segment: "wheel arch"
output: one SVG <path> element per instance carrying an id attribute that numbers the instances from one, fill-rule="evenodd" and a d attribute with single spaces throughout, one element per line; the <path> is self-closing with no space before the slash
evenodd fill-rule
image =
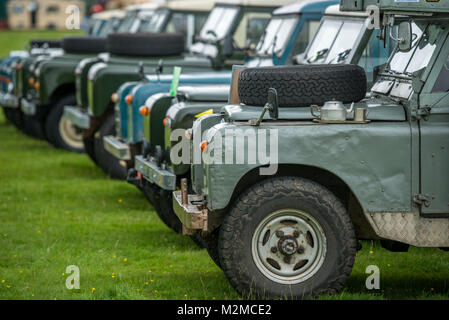
<path id="1" fill-rule="evenodd" d="M 70 82 L 68 83 L 64 83 L 57 87 L 52 94 L 50 98 L 50 108 L 52 108 L 57 102 L 60 99 L 71 94 L 75 95 L 76 93 L 76 88 L 75 83 Z"/>
<path id="2" fill-rule="evenodd" d="M 333 173 L 327 170 L 317 167 L 307 165 L 291 164 L 279 164 L 276 174 L 270 176 L 264 175 L 260 175 L 259 171 L 260 167 L 254 168 L 246 173 L 238 182 L 233 192 L 228 205 L 225 210 L 227 212 L 242 192 L 243 192 L 253 185 L 272 178 L 290 176 L 307 179 L 315 182 L 329 189 L 336 197 L 340 199 L 350 215 L 352 221 L 356 230 L 357 238 L 362 239 L 379 239 L 364 215 L 364 211 L 357 197 L 348 185 L 343 180 Z"/>

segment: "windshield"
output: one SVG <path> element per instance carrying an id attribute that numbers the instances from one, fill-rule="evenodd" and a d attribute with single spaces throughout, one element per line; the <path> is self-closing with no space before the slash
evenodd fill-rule
<path id="1" fill-rule="evenodd" d="M 346 21 L 330 19 L 325 19 L 322 23 L 314 39 L 307 52 L 306 57 L 307 62 L 312 63 L 322 62 L 325 63 L 345 63 L 351 52 L 360 34 L 364 29 L 364 20 L 350 20 Z"/>
<path id="2" fill-rule="evenodd" d="M 155 13 L 150 16 L 145 16 L 142 20 L 139 28 L 139 32 L 162 32 L 162 29 L 164 25 L 164 23 L 169 14 L 169 10 L 163 9 L 165 10 L 159 10 L 155 11 Z"/>
<path id="3" fill-rule="evenodd" d="M 299 20 L 299 17 L 291 17 L 289 18 L 275 18 L 271 19 L 265 31 L 256 48 L 256 56 L 270 56 L 274 53 L 278 56 L 282 54 Z"/>
<path id="4" fill-rule="evenodd" d="M 432 24 L 428 25 L 427 23 L 412 23 L 412 30 L 413 36 L 412 49 L 407 52 L 401 52 L 397 51 L 391 59 L 389 64 L 388 71 L 392 71 L 394 73 L 405 74 L 409 75 L 426 67 L 430 60 L 436 47 L 436 40 L 438 37 L 439 33 L 443 31 L 442 27 Z"/>
<path id="5" fill-rule="evenodd" d="M 224 38 L 229 32 L 235 18 L 237 17 L 239 10 L 237 7 L 222 7 L 218 6 L 213 9 L 209 15 L 207 20 L 200 33 L 200 38 L 206 40 L 220 40 Z"/>
<path id="6" fill-rule="evenodd" d="M 104 20 L 93 20 L 90 25 L 89 27 L 89 31 L 88 33 L 92 35 L 98 35 L 102 27 L 105 22 Z"/>
<path id="7" fill-rule="evenodd" d="M 137 11 L 131 11 L 129 12 L 128 12 L 120 24 L 120 25 L 117 30 L 118 33 L 124 33 L 129 31 L 134 22 L 137 17 Z"/>
<path id="8" fill-rule="evenodd" d="M 339 33 L 337 38 L 334 42 L 326 60 L 326 63 L 344 63 L 351 52 L 358 37 L 358 36 L 363 28 L 363 21 L 348 21 L 343 23 L 343 25 Z"/>
<path id="9" fill-rule="evenodd" d="M 109 33 L 114 32 L 114 27 L 119 23 L 120 19 L 116 18 L 112 18 L 104 22 L 104 23 L 99 31 L 97 35 L 100 37 L 106 37 Z"/>

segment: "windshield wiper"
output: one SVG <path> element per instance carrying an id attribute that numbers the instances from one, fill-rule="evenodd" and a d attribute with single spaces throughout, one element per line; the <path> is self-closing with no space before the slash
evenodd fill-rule
<path id="1" fill-rule="evenodd" d="M 329 50 L 329 48 L 325 48 L 327 49 L 323 49 L 315 53 L 315 55 L 306 60 L 309 63 L 313 63 L 317 61 L 325 56 Z"/>
<path id="2" fill-rule="evenodd" d="M 330 64 L 336 59 L 334 58 L 339 58 L 337 59 L 337 63 L 339 63 L 344 62 L 347 58 L 349 54 L 352 50 L 353 49 L 347 49 L 337 54 L 337 56 L 333 58 L 329 61 L 329 65 Z"/>

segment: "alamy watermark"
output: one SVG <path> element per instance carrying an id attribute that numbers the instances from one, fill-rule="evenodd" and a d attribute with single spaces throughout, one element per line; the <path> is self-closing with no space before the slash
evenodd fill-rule
<path id="1" fill-rule="evenodd" d="M 80 270 L 78 266 L 74 265 L 70 265 L 66 267 L 66 269 L 65 273 L 68 275 L 66 279 L 66 288 L 70 290 L 76 289 L 80 289 Z"/>
<path id="2" fill-rule="evenodd" d="M 187 138 L 185 129 L 177 129 L 173 130 L 170 137 L 171 141 L 175 141 L 170 151 L 170 157 L 171 163 L 176 165 L 183 164 L 236 164 L 255 165 L 260 167 L 259 172 L 262 175 L 275 175 L 278 169 L 278 129 L 266 129 L 258 127 L 235 128 L 231 129 L 227 128 L 220 130 L 222 127 L 217 125 L 203 132 L 202 137 L 200 126 L 196 125 L 193 130 L 193 135 Z"/>
<path id="3" fill-rule="evenodd" d="M 380 11 L 378 7 L 374 5 L 371 5 L 367 7 L 366 12 L 369 15 L 370 21 L 367 27 L 369 29 L 377 29 L 381 28 L 381 20 Z"/>
<path id="4" fill-rule="evenodd" d="M 79 7 L 75 5 L 70 5 L 66 7 L 66 14 L 68 15 L 66 19 L 65 25 L 68 30 L 77 30 L 81 29 L 81 11 Z"/>
<path id="5" fill-rule="evenodd" d="M 368 290 L 375 290 L 373 289 L 379 290 L 380 288 L 380 270 L 378 266 L 372 265 L 368 265 L 364 273 L 369 274 L 365 282 L 365 285 Z"/>

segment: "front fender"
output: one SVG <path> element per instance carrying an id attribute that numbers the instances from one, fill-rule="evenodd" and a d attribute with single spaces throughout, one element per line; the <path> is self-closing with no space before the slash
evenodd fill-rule
<path id="1" fill-rule="evenodd" d="M 60 86 L 68 84 L 75 84 L 75 76 L 74 72 L 78 62 L 78 60 L 49 60 L 47 61 L 43 61 L 39 67 L 40 68 L 39 83 L 40 81 L 39 103 L 42 105 L 46 105 L 50 103 L 50 100 L 53 94 Z"/>
<path id="2" fill-rule="evenodd" d="M 257 128 L 245 125 L 221 124 L 216 133 L 224 135 L 224 130 L 255 130 L 256 134 L 260 129 L 267 129 L 271 134 L 277 132 L 278 137 L 277 152 L 279 165 L 297 165 L 315 167 L 328 171 L 341 179 L 356 196 L 365 212 L 411 212 L 411 188 L 412 184 L 411 169 L 411 139 L 410 126 L 408 122 L 372 122 L 368 124 L 341 124 L 323 125 L 310 122 L 304 122 L 295 124 L 287 122 L 282 126 L 266 123 Z M 213 164 L 204 164 L 207 186 L 205 190 L 208 195 L 208 207 L 212 210 L 222 209 L 228 206 L 234 190 L 245 174 L 262 165 L 257 163 L 253 164 Z M 255 154 L 257 147 L 250 147 L 245 139 L 245 151 Z M 236 151 L 234 146 L 227 146 L 234 151 L 234 163 Z M 269 147 L 267 142 L 266 148 L 272 152 Z M 223 150 L 226 150 L 223 142 Z"/>
<path id="3" fill-rule="evenodd" d="M 121 84 L 127 82 L 138 81 L 140 77 L 136 70 L 137 70 L 137 66 L 123 65 L 121 66 L 117 65 L 105 66 L 107 67 L 102 68 L 96 72 L 93 78 L 88 80 L 89 81 L 88 88 L 88 92 L 89 110 L 93 116 L 98 117 L 104 114 L 110 105 L 110 98 L 113 93 L 117 91 Z"/>

